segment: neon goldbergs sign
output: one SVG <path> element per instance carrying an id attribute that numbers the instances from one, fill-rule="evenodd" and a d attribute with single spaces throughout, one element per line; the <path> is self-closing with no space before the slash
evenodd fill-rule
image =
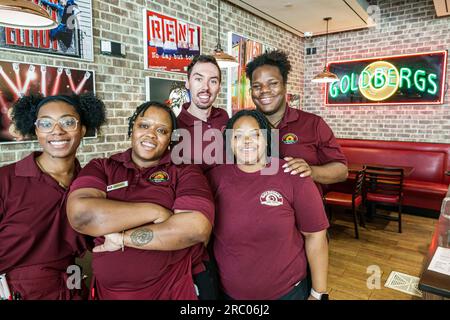
<path id="1" fill-rule="evenodd" d="M 387 105 L 392 104 L 397 105 L 406 104 L 410 105 L 417 104 L 443 104 L 444 100 L 447 59 L 447 51 L 435 52 L 358 60 L 332 62 L 328 63 L 328 69 L 339 76 L 340 80 L 327 86 L 326 105 L 332 106 L 341 105 Z"/>

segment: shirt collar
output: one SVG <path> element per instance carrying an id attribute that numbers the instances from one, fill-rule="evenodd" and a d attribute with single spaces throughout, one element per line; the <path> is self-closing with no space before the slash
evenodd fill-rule
<path id="1" fill-rule="evenodd" d="M 200 121 L 204 122 L 202 120 L 194 116 L 188 112 L 188 108 L 190 107 L 190 103 L 186 103 L 182 105 L 181 111 L 178 117 L 178 119 L 182 122 L 187 126 L 194 126 L 195 122 Z M 208 118 L 207 117 L 207 122 L 210 122 L 210 120 L 216 118 L 220 116 L 220 112 L 217 107 L 212 106 L 210 114 Z"/>
<path id="2" fill-rule="evenodd" d="M 300 116 L 300 114 L 299 110 L 289 107 L 287 103 L 286 106 L 285 112 L 283 116 L 283 118 L 279 126 L 279 130 L 280 129 L 288 125 L 288 123 L 290 123 L 294 122 L 298 120 Z"/>
<path id="3" fill-rule="evenodd" d="M 123 152 L 112 155 L 111 158 L 112 160 L 123 163 L 123 165 L 127 168 L 138 169 L 132 160 L 132 148 L 129 148 L 129 149 Z M 159 162 L 158 166 L 166 166 L 170 164 L 171 164 L 171 154 L 170 150 L 167 150 L 163 155 Z"/>
<path id="4" fill-rule="evenodd" d="M 37 166 L 35 158 L 42 154 L 42 152 L 35 151 L 20 161 L 17 162 L 15 168 L 15 174 L 16 176 L 27 177 L 39 177 L 42 173 L 38 166 Z"/>
<path id="5" fill-rule="evenodd" d="M 23 177 L 40 177 L 43 173 L 38 166 L 35 159 L 43 153 L 39 151 L 35 151 L 20 161 L 17 162 L 15 168 L 15 175 Z M 74 177 L 76 177 L 81 170 L 81 166 L 77 158 L 75 158 L 75 166 Z"/>

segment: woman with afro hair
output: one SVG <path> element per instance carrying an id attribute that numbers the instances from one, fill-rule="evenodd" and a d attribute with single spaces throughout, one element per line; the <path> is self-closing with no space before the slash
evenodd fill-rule
<path id="1" fill-rule="evenodd" d="M 16 131 L 26 137 L 36 137 L 43 151 L 32 153 L 20 161 L 0 168 L 0 275 L 7 281 L 2 281 L 3 287 L 7 286 L 10 296 L 5 298 L 32 300 L 40 299 L 57 300 L 82 299 L 85 290 L 81 289 L 81 279 L 68 278 L 76 269 L 67 267 L 74 265 L 75 257 L 83 254 L 88 247 L 84 237 L 73 230 L 68 223 L 65 211 L 65 202 L 69 186 L 81 169 L 76 154 L 79 145 L 87 130 L 99 128 L 105 121 L 105 105 L 91 93 L 81 95 L 44 97 L 33 95 L 22 97 L 13 105 L 12 118 Z"/>

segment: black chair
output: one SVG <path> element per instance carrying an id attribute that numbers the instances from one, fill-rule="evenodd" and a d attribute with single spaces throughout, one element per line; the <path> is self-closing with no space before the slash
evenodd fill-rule
<path id="1" fill-rule="evenodd" d="M 364 189 L 365 203 L 369 205 L 368 211 L 371 216 L 384 218 L 389 220 L 398 221 L 398 232 L 402 233 L 402 224 L 401 220 L 403 195 L 403 188 L 404 172 L 402 168 L 398 168 L 375 166 L 367 166 L 366 168 Z M 389 215 L 379 214 L 376 211 L 376 204 L 380 204 L 394 206 L 398 206 L 398 217 L 393 217 Z"/>
<path id="2" fill-rule="evenodd" d="M 351 208 L 352 210 L 355 232 L 355 238 L 359 239 L 358 222 L 357 214 L 357 210 L 363 202 L 363 198 L 362 191 L 365 173 L 365 168 L 356 172 L 354 187 L 352 193 L 334 192 L 328 192 L 323 198 L 325 206 L 330 214 L 331 216 L 331 210 L 330 205 L 333 205 Z M 363 215 L 360 214 L 360 223 L 363 227 L 365 225 Z"/>

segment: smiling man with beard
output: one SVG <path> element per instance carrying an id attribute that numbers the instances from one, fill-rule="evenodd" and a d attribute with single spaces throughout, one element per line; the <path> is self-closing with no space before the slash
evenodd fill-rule
<path id="1" fill-rule="evenodd" d="M 177 119 L 178 128 L 186 130 L 186 137 L 190 137 L 189 143 L 182 141 L 179 145 L 183 145 L 182 153 L 184 163 L 189 162 L 199 164 L 202 170 L 206 172 L 223 160 L 223 156 L 216 155 L 216 150 L 222 152 L 222 144 L 221 135 L 229 118 L 227 112 L 223 109 L 213 105 L 220 91 L 221 81 L 221 71 L 217 62 L 213 56 L 205 55 L 195 56 L 188 67 L 187 73 L 186 88 L 189 90 L 191 102 L 183 105 L 181 112 Z M 213 142 L 205 141 L 204 136 L 207 129 L 215 138 Z M 206 152 L 209 145 L 218 147 L 210 152 Z M 190 149 L 187 153 L 186 147 Z M 219 142 L 214 145 L 214 141 Z M 220 159 L 216 163 L 215 159 Z"/>
<path id="2" fill-rule="evenodd" d="M 183 163 L 191 163 L 198 164 L 201 169 L 206 172 L 224 161 L 222 133 L 229 119 L 227 112 L 221 108 L 213 106 L 220 91 L 221 81 L 221 70 L 215 58 L 210 55 L 200 55 L 193 58 L 187 69 L 187 79 L 185 85 L 190 94 L 190 103 L 184 104 L 177 120 L 178 132 L 181 136 L 180 142 L 176 148 L 180 147 L 180 154 L 173 150 L 172 155 L 179 154 L 182 158 Z M 194 265 L 198 265 L 201 272 L 194 272 L 194 277 L 200 300 L 214 300 L 218 298 L 217 275 L 215 264 L 206 251 L 195 258 Z M 204 140 L 206 131 L 211 137 L 212 142 Z M 190 141 L 184 141 L 187 137 Z"/>

